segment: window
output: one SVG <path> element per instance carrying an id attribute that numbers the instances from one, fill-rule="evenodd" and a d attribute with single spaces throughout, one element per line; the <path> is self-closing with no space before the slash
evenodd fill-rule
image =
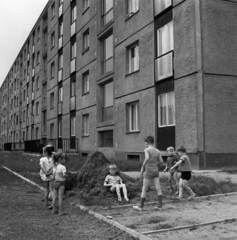
<path id="1" fill-rule="evenodd" d="M 55 74 L 55 66 L 53 61 L 51 64 L 51 78 L 54 78 Z"/>
<path id="2" fill-rule="evenodd" d="M 107 73 L 108 72 L 113 71 L 113 34 L 104 39 L 103 44 L 103 52 L 104 50 L 103 57 L 103 62 L 102 60 L 103 66 L 103 73 Z"/>
<path id="3" fill-rule="evenodd" d="M 27 100 L 26 99 L 26 90 L 24 88 L 23 95 L 23 101 Z"/>
<path id="4" fill-rule="evenodd" d="M 63 22 L 60 18 L 59 23 L 59 37 L 63 35 Z"/>
<path id="5" fill-rule="evenodd" d="M 24 109 L 23 114 L 23 122 L 25 122 L 26 117 L 26 113 Z"/>
<path id="6" fill-rule="evenodd" d="M 53 139 L 54 137 L 54 123 L 51 123 L 50 126 L 50 138 Z"/>
<path id="7" fill-rule="evenodd" d="M 157 30 L 157 55 L 158 59 L 156 59 L 156 80 L 161 80 L 168 77 L 173 76 L 173 52 L 172 54 L 173 48 L 173 21 L 172 21 Z"/>
<path id="8" fill-rule="evenodd" d="M 139 101 L 127 104 L 127 128 L 128 132 L 139 131 L 139 102 L 137 102 Z"/>
<path id="9" fill-rule="evenodd" d="M 37 64 L 41 63 L 40 62 L 40 51 L 38 51 L 37 54 Z"/>
<path id="10" fill-rule="evenodd" d="M 89 49 L 89 29 L 87 29 L 83 34 L 83 51 L 85 51 Z"/>
<path id="11" fill-rule="evenodd" d="M 89 0 L 83 0 L 83 11 L 86 11 L 89 7 Z"/>
<path id="12" fill-rule="evenodd" d="M 113 82 L 109 82 L 103 86 L 103 98 L 102 115 L 102 121 L 106 121 L 113 120 Z"/>
<path id="13" fill-rule="evenodd" d="M 159 119 L 158 123 L 159 127 L 176 125 L 175 124 L 175 95 L 174 91 L 158 95 L 158 113 Z"/>
<path id="14" fill-rule="evenodd" d="M 36 105 L 36 115 L 39 115 L 39 102 L 37 102 Z"/>
<path id="15" fill-rule="evenodd" d="M 167 8 L 172 5 L 172 1 L 170 0 L 154 0 L 155 2 L 155 15 L 157 15 Z"/>
<path id="16" fill-rule="evenodd" d="M 36 80 L 36 90 L 40 89 L 39 88 L 39 75 Z"/>
<path id="17" fill-rule="evenodd" d="M 58 90 L 58 101 L 59 103 L 63 101 L 63 89 L 61 86 Z"/>
<path id="18" fill-rule="evenodd" d="M 75 136 L 75 131 L 76 117 L 75 116 L 71 116 L 71 122 L 70 120 L 71 126 L 71 136 Z"/>
<path id="19" fill-rule="evenodd" d="M 53 109 L 54 107 L 54 93 L 53 91 L 50 95 L 50 109 Z"/>
<path id="20" fill-rule="evenodd" d="M 112 148 L 113 146 L 113 131 L 111 130 L 107 131 L 105 131 L 99 132 L 100 142 L 100 147 L 105 147 Z"/>
<path id="21" fill-rule="evenodd" d="M 58 137 L 61 138 L 62 136 L 62 119 L 58 119 Z"/>
<path id="22" fill-rule="evenodd" d="M 136 71 L 139 70 L 139 45 L 138 43 L 134 45 L 128 48 L 127 48 L 128 64 L 128 73 L 131 73 Z"/>
<path id="23" fill-rule="evenodd" d="M 82 121 L 83 127 L 82 125 L 83 132 L 83 136 L 89 136 L 89 114 L 86 114 L 82 116 Z"/>
<path id="24" fill-rule="evenodd" d="M 132 15 L 138 11 L 139 9 L 139 0 L 127 0 L 127 12 L 128 16 L 127 14 L 128 17 Z"/>
<path id="25" fill-rule="evenodd" d="M 35 88 L 34 78 L 32 78 L 32 92 L 34 92 Z"/>
<path id="26" fill-rule="evenodd" d="M 37 33 L 38 41 L 40 38 L 40 26 L 38 26 Z"/>
<path id="27" fill-rule="evenodd" d="M 89 92 L 89 71 L 88 71 L 82 75 L 82 94 L 90 93 Z"/>
<path id="28" fill-rule="evenodd" d="M 71 59 L 77 58 L 76 57 L 76 38 L 74 38 L 71 42 Z"/>
<path id="29" fill-rule="evenodd" d="M 36 139 L 39 139 L 39 129 L 40 128 L 36 127 Z"/>
<path id="30" fill-rule="evenodd" d="M 54 31 L 51 35 L 51 47 L 52 49 L 55 45 L 55 33 Z"/>
<path id="31" fill-rule="evenodd" d="M 54 18 L 55 14 L 55 4 L 54 2 L 51 6 L 51 10 L 52 18 Z"/>
<path id="32" fill-rule="evenodd" d="M 105 25 L 111 21 L 112 19 L 113 21 L 113 0 L 103 0 L 103 11 L 102 16 L 104 25 Z"/>
<path id="33" fill-rule="evenodd" d="M 75 20 L 76 21 L 77 16 L 77 12 L 76 5 L 74 5 L 73 7 L 72 5 L 71 12 L 71 22 L 72 24 Z"/>
<path id="34" fill-rule="evenodd" d="M 59 53 L 58 68 L 59 70 L 63 68 L 63 53 L 61 53 L 63 52 Z"/>

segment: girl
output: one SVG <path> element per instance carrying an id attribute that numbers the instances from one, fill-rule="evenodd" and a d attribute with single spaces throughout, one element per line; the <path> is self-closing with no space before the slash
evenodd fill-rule
<path id="1" fill-rule="evenodd" d="M 43 148 L 43 151 L 44 157 L 41 158 L 39 163 L 41 168 L 40 171 L 40 176 L 43 181 L 44 181 L 46 190 L 44 199 L 45 203 L 45 206 L 48 206 L 49 196 L 50 192 L 51 194 L 51 198 L 52 196 L 53 175 L 52 168 L 53 170 L 53 161 L 52 159 L 53 149 L 51 145 L 47 145 L 47 146 Z"/>
<path id="2" fill-rule="evenodd" d="M 128 201 L 129 201 L 128 197 L 127 196 L 127 191 L 125 183 L 124 185 L 121 178 L 117 174 L 117 168 L 115 164 L 111 164 L 109 167 L 109 169 L 110 175 L 107 175 L 105 179 L 104 184 L 105 187 L 109 187 L 111 192 L 115 192 L 115 189 L 118 197 L 118 201 L 121 202 L 121 198 L 120 189 L 122 188 L 125 200 Z"/>
<path id="3" fill-rule="evenodd" d="M 196 195 L 188 185 L 188 183 L 191 178 L 191 166 L 189 158 L 186 153 L 186 149 L 184 146 L 180 146 L 177 150 L 179 156 L 181 156 L 179 161 L 171 168 L 171 172 L 173 170 L 178 166 L 179 166 L 179 171 L 181 172 L 181 176 L 179 182 L 179 197 L 177 198 L 182 199 L 183 197 L 183 190 L 184 188 L 188 191 L 190 195 L 187 199 L 191 199 L 196 196 Z"/>
<path id="4" fill-rule="evenodd" d="M 59 201 L 59 214 L 61 215 L 65 215 L 65 213 L 63 213 L 62 208 L 63 197 L 65 189 L 65 183 L 67 175 L 66 172 L 66 168 L 64 165 L 67 161 L 67 155 L 63 153 L 60 151 L 56 152 L 58 153 L 54 153 L 53 157 L 54 165 L 55 166 L 53 170 L 55 180 L 54 183 L 53 188 L 54 186 L 53 199 L 53 209 L 52 213 L 54 214 L 57 213 L 56 206 L 56 202 L 58 198 Z"/>
<path id="5" fill-rule="evenodd" d="M 160 151 L 154 147 L 154 138 L 153 136 L 149 136 L 145 138 L 145 151 L 144 149 L 145 155 L 145 159 L 142 166 L 141 170 L 141 174 L 144 178 L 143 181 L 143 186 L 141 195 L 141 199 L 140 206 L 133 206 L 133 209 L 140 211 L 142 211 L 146 197 L 146 194 L 149 186 L 152 180 L 154 181 L 155 187 L 158 195 L 158 199 L 159 203 L 158 206 L 158 210 L 162 210 L 162 192 L 160 184 L 159 177 L 158 163 L 163 163 L 163 159 L 162 159 Z"/>

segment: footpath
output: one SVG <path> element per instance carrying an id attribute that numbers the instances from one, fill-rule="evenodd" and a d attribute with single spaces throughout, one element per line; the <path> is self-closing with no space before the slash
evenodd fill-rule
<path id="1" fill-rule="evenodd" d="M 43 196 L 43 192 L 39 189 L 26 182 L 5 170 L 0 165 L 0 217 L 1 221 L 0 228 L 0 239 L 3 240 L 56 240 L 60 239 L 75 240 L 106 240 L 110 239 L 117 240 L 133 240 L 134 238 L 126 233 L 104 222 L 97 219 L 85 212 L 65 202 L 65 210 L 68 214 L 64 216 L 52 215 L 50 210 L 46 208 L 41 200 Z"/>

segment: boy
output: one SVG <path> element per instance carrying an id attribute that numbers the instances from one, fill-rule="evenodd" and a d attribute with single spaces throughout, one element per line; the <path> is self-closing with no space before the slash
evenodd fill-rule
<path id="1" fill-rule="evenodd" d="M 183 188 L 184 188 L 188 191 L 190 195 L 187 199 L 191 199 L 196 196 L 196 195 L 188 185 L 188 183 L 191 178 L 191 166 L 189 158 L 186 153 L 186 149 L 184 146 L 180 146 L 177 150 L 179 156 L 181 156 L 179 161 L 171 168 L 171 172 L 172 171 L 178 166 L 179 166 L 179 170 L 181 173 L 181 175 L 179 183 L 179 197 L 177 198 L 182 199 L 183 197 Z"/>
<path id="2" fill-rule="evenodd" d="M 141 175 L 143 175 L 143 186 L 141 195 L 141 199 L 140 206 L 133 206 L 133 209 L 140 211 L 142 211 L 146 197 L 147 191 L 150 184 L 153 179 L 154 182 L 158 197 L 158 210 L 162 210 L 162 192 L 159 179 L 159 173 L 158 164 L 163 162 L 160 151 L 154 147 L 154 138 L 153 136 L 149 136 L 145 138 L 144 143 L 145 147 L 144 151 L 145 155 L 145 159 L 142 166 L 141 171 Z"/>
<path id="3" fill-rule="evenodd" d="M 170 186 L 170 190 L 172 194 L 173 190 L 172 181 L 173 178 L 176 183 L 177 189 L 179 189 L 179 183 L 180 173 L 178 171 L 178 167 L 177 167 L 172 171 L 171 172 L 171 167 L 172 167 L 177 163 L 179 159 L 177 155 L 175 153 L 174 146 L 173 148 L 172 146 L 167 148 L 167 151 L 169 155 L 166 161 L 166 167 L 163 172 L 168 172 L 168 178 Z M 178 194 L 178 190 L 175 194 L 177 195 Z"/>
<path id="4" fill-rule="evenodd" d="M 104 183 L 104 186 L 109 188 L 111 192 L 115 192 L 115 189 L 118 197 L 118 201 L 121 202 L 122 199 L 121 198 L 120 189 L 122 188 L 125 200 L 128 201 L 129 201 L 128 197 L 127 196 L 127 191 L 126 186 L 127 185 L 123 184 L 122 180 L 118 174 L 117 176 L 117 168 L 115 164 L 111 164 L 110 166 L 109 164 L 109 170 L 110 174 L 106 176 Z"/>

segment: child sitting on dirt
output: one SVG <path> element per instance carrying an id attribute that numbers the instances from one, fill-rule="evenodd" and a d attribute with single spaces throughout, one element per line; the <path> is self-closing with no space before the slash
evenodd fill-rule
<path id="1" fill-rule="evenodd" d="M 129 201 L 128 197 L 127 196 L 127 190 L 126 186 L 122 181 L 121 177 L 117 175 L 117 168 L 115 164 L 111 164 L 110 166 L 109 164 L 109 170 L 110 174 L 106 176 L 104 183 L 104 186 L 109 188 L 111 192 L 115 192 L 116 191 L 118 197 L 118 201 L 121 202 L 121 196 L 120 189 L 122 188 L 125 200 L 128 201 Z"/>
<path id="2" fill-rule="evenodd" d="M 179 197 L 177 198 L 182 199 L 183 197 L 183 190 L 184 188 L 188 191 L 190 195 L 187 200 L 191 199 L 196 196 L 196 195 L 188 185 L 188 183 L 191 178 L 191 164 L 189 158 L 186 153 L 186 149 L 184 146 L 180 146 L 177 150 L 179 156 L 181 156 L 180 160 L 169 170 L 173 171 L 177 166 L 179 166 L 179 170 L 181 173 L 181 175 L 179 183 Z"/>
<path id="3" fill-rule="evenodd" d="M 52 213 L 55 214 L 57 213 L 56 206 L 56 202 L 58 198 L 59 201 L 59 214 L 61 215 L 65 215 L 65 213 L 63 213 L 62 208 L 63 197 L 65 189 L 65 183 L 67 175 L 66 172 L 66 167 L 63 165 L 68 161 L 67 156 L 67 155 L 60 151 L 57 152 L 53 154 L 54 168 L 53 167 L 54 180 L 53 189 L 54 187 L 53 196 L 53 209 Z"/>
<path id="4" fill-rule="evenodd" d="M 41 158 L 39 163 L 41 168 L 40 171 L 40 176 L 43 181 L 44 181 L 46 190 L 44 199 L 45 203 L 45 206 L 48 206 L 49 196 L 51 192 L 51 197 L 52 195 L 53 175 L 52 169 L 53 167 L 53 161 L 52 159 L 53 149 L 51 145 L 47 145 L 47 146 L 43 148 L 43 151 L 44 157 Z"/>
<path id="5" fill-rule="evenodd" d="M 178 156 L 175 153 L 174 146 L 173 148 L 172 146 L 167 148 L 167 151 L 169 155 L 166 161 L 166 167 L 163 172 L 168 172 L 168 178 L 170 186 L 170 190 L 172 194 L 173 191 L 172 180 L 174 180 L 176 184 L 178 190 L 179 188 L 179 184 L 180 174 L 177 167 L 173 170 L 171 172 L 171 169 L 179 160 Z M 178 195 L 179 191 L 178 191 L 174 194 Z"/>

